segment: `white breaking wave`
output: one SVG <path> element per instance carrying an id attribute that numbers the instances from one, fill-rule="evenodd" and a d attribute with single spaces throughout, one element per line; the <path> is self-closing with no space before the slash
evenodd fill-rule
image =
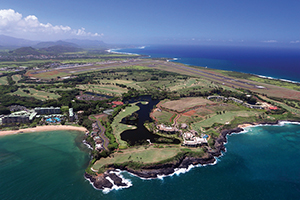
<path id="1" fill-rule="evenodd" d="M 203 167 L 212 165 L 216 165 L 219 161 L 222 161 L 219 159 L 225 155 L 222 151 L 220 157 L 215 157 L 215 161 L 213 163 L 205 164 L 201 164 L 195 165 L 191 164 L 186 168 L 175 168 L 173 173 L 168 175 L 159 175 L 155 178 L 143 178 L 136 175 L 125 170 L 122 170 L 124 171 L 118 169 L 109 173 L 114 173 L 120 177 L 121 179 L 122 177 L 122 182 L 126 184 L 126 186 L 116 186 L 111 178 L 107 177 L 106 176 L 107 181 L 108 179 L 113 185 L 112 189 L 106 188 L 102 190 L 105 194 L 115 189 L 116 190 L 127 188 L 131 187 L 133 185 L 131 181 L 132 180 L 126 179 L 120 173 L 125 172 L 131 175 L 139 178 L 143 180 L 148 180 L 157 179 L 157 178 L 163 180 L 163 178 L 168 177 L 175 175 L 180 176 L 178 175 L 183 174 L 188 172 L 192 169 L 196 167 Z M 248 132 L 252 130 L 250 129 L 254 127 L 265 126 L 283 126 L 286 124 L 295 124 L 300 125 L 300 123 L 298 122 L 283 121 L 279 121 L 278 124 L 262 124 L 254 125 L 243 128 L 244 130 L 240 132 L 234 133 L 229 134 L 232 135 L 239 134 L 243 134 Z M 100 190 L 96 188 L 95 188 L 93 184 L 89 179 L 87 179 L 93 186 L 95 189 Z M 224 141 L 223 145 L 227 144 L 227 142 L 225 143 Z M 227 151 L 226 147 L 225 149 L 225 153 Z M 228 135 L 226 137 L 230 136 Z M 227 139 L 228 142 L 228 137 Z"/>
<path id="2" fill-rule="evenodd" d="M 106 194 L 113 190 L 119 190 L 124 188 L 128 188 L 132 186 L 132 184 L 131 180 L 127 179 L 124 178 L 121 174 L 122 171 L 120 170 L 115 170 L 117 171 L 112 171 L 109 173 L 113 173 L 115 174 L 122 179 L 122 183 L 124 183 L 127 185 L 125 186 L 119 186 L 115 185 L 113 180 L 109 177 L 107 177 L 105 178 L 113 184 L 113 187 L 111 188 L 106 188 L 102 190 L 104 194 Z"/>
<path id="3" fill-rule="evenodd" d="M 83 142 L 89 149 L 93 150 L 93 147 L 86 142 L 86 140 L 83 140 Z"/>
<path id="4" fill-rule="evenodd" d="M 268 76 L 253 74 L 261 78 L 274 80 L 278 80 L 286 82 L 294 83 L 299 84 L 300 82 L 296 81 L 289 80 L 285 79 L 276 78 Z"/>

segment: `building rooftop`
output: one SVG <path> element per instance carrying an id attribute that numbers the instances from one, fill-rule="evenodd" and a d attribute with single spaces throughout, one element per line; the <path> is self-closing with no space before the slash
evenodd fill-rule
<path id="1" fill-rule="evenodd" d="M 74 116 L 73 109 L 74 108 L 69 108 L 69 115 L 70 117 Z"/>

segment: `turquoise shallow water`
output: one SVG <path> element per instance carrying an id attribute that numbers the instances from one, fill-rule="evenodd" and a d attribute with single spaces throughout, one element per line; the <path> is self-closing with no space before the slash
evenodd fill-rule
<path id="1" fill-rule="evenodd" d="M 226 145 L 227 150 L 215 166 L 195 167 L 186 173 L 161 179 L 149 180 L 142 180 L 123 172 L 124 177 L 130 179 L 133 185 L 132 187 L 104 194 L 100 191 L 94 189 L 83 177 L 84 170 L 88 163 L 89 157 L 88 150 L 81 142 L 82 133 L 61 131 L 38 133 L 32 133 L 0 137 L 0 199 L 130 199 L 237 199 L 299 199 L 300 191 L 300 125 L 287 124 L 283 126 L 265 126 L 250 128 L 248 133 L 229 136 L 229 141 Z"/>

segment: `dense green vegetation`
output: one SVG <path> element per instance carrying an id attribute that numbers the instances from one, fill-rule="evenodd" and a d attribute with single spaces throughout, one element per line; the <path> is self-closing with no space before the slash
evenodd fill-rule
<path id="1" fill-rule="evenodd" d="M 109 166 L 126 166 L 133 169 L 138 169 L 149 166 L 176 162 L 186 156 L 201 157 L 207 154 L 208 149 L 213 149 L 215 140 L 223 129 L 234 128 L 243 123 L 272 123 L 278 120 L 295 120 L 300 121 L 300 101 L 281 98 L 258 95 L 255 90 L 248 90 L 217 84 L 211 79 L 185 75 L 171 71 L 165 71 L 146 66 L 118 66 L 107 69 L 98 69 L 94 71 L 75 73 L 69 79 L 62 79 L 63 71 L 47 79 L 39 80 L 28 77 L 26 73 L 30 70 L 33 72 L 39 70 L 51 70 L 61 65 L 95 63 L 104 62 L 110 60 L 121 60 L 138 57 L 133 55 L 123 55 L 105 53 L 97 51 L 84 51 L 75 47 L 65 47 L 58 50 L 56 46 L 37 49 L 25 48 L 3 53 L 6 60 L 0 63 L 1 70 L 0 75 L 0 114 L 8 114 L 12 112 L 7 108 L 12 105 L 19 105 L 27 108 L 57 106 L 61 107 L 64 114 L 68 115 L 68 108 L 73 108 L 75 113 L 79 111 L 77 124 L 85 127 L 89 130 L 93 130 L 91 119 L 100 122 L 105 128 L 105 135 L 109 139 L 108 150 L 99 151 L 95 150 L 91 152 L 93 159 L 85 172 L 92 174 L 96 174 L 91 167 L 102 172 Z M 134 118 L 131 114 L 139 108 L 135 105 L 127 105 L 114 107 L 109 103 L 115 100 L 125 101 L 142 95 L 150 95 L 154 99 L 164 99 L 175 100 L 187 97 L 206 97 L 212 95 L 218 95 L 228 97 L 233 97 L 254 105 L 258 101 L 267 102 L 278 107 L 278 110 L 254 110 L 233 102 L 228 101 L 208 103 L 203 105 L 203 109 L 196 110 L 185 115 L 177 113 L 173 110 L 163 110 L 155 115 L 159 123 L 163 123 L 170 126 L 176 122 L 180 125 L 182 123 L 187 123 L 188 127 L 197 131 L 200 136 L 205 134 L 210 137 L 207 145 L 196 148 L 184 148 L 179 145 L 165 145 L 175 138 L 183 140 L 179 133 L 174 134 L 156 133 L 162 137 L 152 146 L 140 146 L 128 147 L 127 143 L 121 139 L 120 134 L 125 130 L 135 128 L 134 126 L 124 125 L 119 122 L 125 117 Z M 281 81 L 261 78 L 253 75 L 234 72 L 219 71 L 218 72 L 228 76 L 271 84 L 300 91 L 300 85 Z M 114 97 L 109 99 L 105 98 L 96 100 L 79 100 L 78 95 L 85 95 L 91 91 L 93 95 L 102 94 L 108 94 Z M 106 117 L 104 121 L 90 116 L 114 108 L 112 115 Z M 42 54 L 51 55 L 54 57 L 43 61 L 43 57 L 25 57 L 28 53 L 38 56 Z M 150 123 L 146 122 L 147 130 L 156 131 L 155 122 Z M 94 148 L 95 142 L 92 136 L 88 136 L 85 140 Z M 30 124 L 23 125 L 27 127 L 35 126 L 39 123 L 38 118 Z"/>

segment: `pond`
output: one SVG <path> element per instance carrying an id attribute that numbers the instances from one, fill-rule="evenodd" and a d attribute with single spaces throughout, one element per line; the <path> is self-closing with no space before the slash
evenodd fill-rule
<path id="1" fill-rule="evenodd" d="M 121 139 L 126 141 L 128 142 L 130 146 L 137 145 L 146 144 L 148 138 L 153 143 L 167 143 L 178 144 L 181 142 L 177 139 L 172 139 L 164 137 L 154 134 L 147 129 L 145 128 L 144 123 L 147 122 L 152 122 L 152 119 L 150 117 L 150 113 L 155 106 L 159 101 L 160 100 L 154 100 L 149 96 L 142 96 L 137 98 L 128 100 L 128 103 L 132 103 L 140 101 L 147 102 L 149 102 L 147 104 L 139 103 L 136 105 L 140 107 L 140 110 L 134 113 L 131 117 L 122 119 L 122 123 L 127 124 L 133 125 L 137 126 L 137 129 L 124 131 L 121 135 Z"/>

